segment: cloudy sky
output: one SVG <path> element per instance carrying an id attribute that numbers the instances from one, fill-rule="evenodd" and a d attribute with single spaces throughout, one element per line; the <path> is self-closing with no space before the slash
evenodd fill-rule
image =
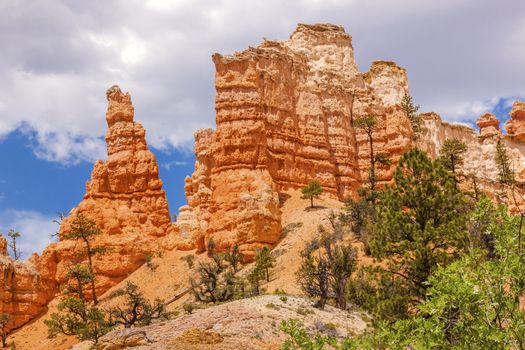
<path id="1" fill-rule="evenodd" d="M 27 250 L 40 250 L 53 226 L 49 223 L 57 211 L 68 211 L 80 201 L 94 160 L 105 156 L 105 89 L 116 83 L 132 94 L 137 119 L 145 125 L 149 142 L 161 162 L 161 175 L 165 183 L 171 212 L 185 202 L 182 193 L 183 179 L 193 168 L 192 137 L 194 129 L 214 126 L 213 91 L 214 69 L 210 57 L 214 52 L 229 53 L 259 44 L 262 38 L 286 39 L 298 23 L 329 22 L 342 25 L 353 37 L 357 63 L 361 71 L 367 71 L 371 61 L 378 59 L 393 60 L 408 70 L 411 93 L 423 111 L 437 111 L 445 120 L 471 122 L 484 112 L 494 109 L 503 120 L 513 99 L 525 97 L 525 0 L 447 0 L 433 1 L 411 0 L 302 0 L 298 1 L 268 0 L 261 1 L 239 0 L 126 0 L 118 1 L 0 0 L 0 189 L 0 232 L 14 225 L 28 237 Z"/>

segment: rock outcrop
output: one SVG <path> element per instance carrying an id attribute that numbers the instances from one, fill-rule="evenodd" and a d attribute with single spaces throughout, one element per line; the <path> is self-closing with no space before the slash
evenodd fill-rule
<path id="1" fill-rule="evenodd" d="M 61 239 L 68 230 L 72 219 L 79 213 L 95 221 L 102 233 L 94 239 L 93 245 L 108 248 L 108 251 L 95 257 L 95 271 L 97 275 L 97 286 L 101 292 L 122 280 L 145 261 L 145 254 L 161 250 L 159 237 L 166 235 L 171 222 L 165 193 L 158 175 L 158 166 L 154 155 L 148 148 L 145 138 L 145 131 L 141 124 L 134 122 L 134 111 L 130 95 L 122 93 L 118 86 L 112 86 L 107 92 L 108 107 L 106 117 L 108 127 L 106 138 L 108 159 L 104 162 L 99 160 L 95 163 L 91 178 L 86 185 L 86 194 L 78 207 L 72 210 L 68 218 L 63 221 L 60 228 L 61 242 L 48 248 L 44 255 L 50 250 L 55 253 L 57 264 L 56 280 L 60 283 L 65 282 L 65 276 L 72 254 L 77 254 L 83 243 Z"/>
<path id="2" fill-rule="evenodd" d="M 521 101 L 517 101 L 513 103 L 513 105 L 510 114 L 511 119 L 506 123 L 505 127 L 509 136 L 513 139 L 521 142 L 525 142 L 525 102 Z"/>
<path id="3" fill-rule="evenodd" d="M 53 293 L 44 282 L 39 272 L 36 267 L 32 258 L 28 261 L 16 261 L 7 255 L 7 243 L 4 237 L 0 234 L 0 314 L 6 314 L 10 315 L 9 328 L 14 328 L 26 323 L 39 314 Z"/>
<path id="4" fill-rule="evenodd" d="M 66 277 L 69 266 L 86 261 L 83 242 L 63 238 L 70 228 L 71 221 L 80 213 L 95 222 L 101 233 L 93 238 L 92 247 L 100 247 L 106 250 L 103 254 L 95 255 L 94 264 L 97 291 L 99 295 L 125 278 L 146 261 L 147 255 L 164 249 L 162 239 L 170 230 L 171 225 L 167 202 L 161 181 L 158 176 L 158 166 L 154 155 L 148 148 L 145 138 L 145 131 L 141 124 L 134 122 L 134 111 L 129 93 L 124 94 L 116 85 L 107 90 L 108 107 L 106 118 L 108 126 L 106 137 L 108 156 L 107 161 L 96 161 L 91 178 L 86 185 L 86 194 L 80 203 L 61 224 L 59 235 L 60 241 L 49 245 L 40 256 L 34 254 L 28 262 L 11 261 L 6 255 L 0 256 L 0 312 L 4 311 L 15 316 L 13 326 L 18 326 L 26 322 L 36 315 L 54 295 L 59 286 L 67 282 Z M 5 240 L 0 240 L 0 253 L 4 252 Z"/>
<path id="5" fill-rule="evenodd" d="M 490 113 L 486 113 L 479 117 L 476 123 L 479 128 L 479 137 L 484 138 L 497 136 L 501 136 L 501 132 L 499 128 L 500 122 L 494 114 Z"/>
<path id="6" fill-rule="evenodd" d="M 183 208 L 184 216 L 179 218 L 178 225 L 183 235 L 193 240 L 201 250 L 211 238 L 221 251 L 237 243 L 248 259 L 262 245 L 274 246 L 281 232 L 278 191 L 302 188 L 312 179 L 318 179 L 325 190 L 340 199 L 354 196 L 366 175 L 369 163 L 367 138 L 364 132 L 353 127 L 354 118 L 373 113 L 379 122 L 374 133 L 376 149 L 396 160 L 412 143 L 413 133 L 409 122 L 400 108 L 401 99 L 408 90 L 406 71 L 391 62 L 379 61 L 373 63 L 369 73 L 359 73 L 355 62 L 351 38 L 341 27 L 327 24 L 307 25 L 300 24 L 287 42 L 265 41 L 259 46 L 228 56 L 216 54 L 212 57 L 216 68 L 216 130 L 203 130 L 196 133 L 195 151 L 197 160 L 194 173 L 185 183 L 189 207 Z M 391 177 L 391 168 L 385 168 L 379 174 L 380 181 L 388 181 Z"/>

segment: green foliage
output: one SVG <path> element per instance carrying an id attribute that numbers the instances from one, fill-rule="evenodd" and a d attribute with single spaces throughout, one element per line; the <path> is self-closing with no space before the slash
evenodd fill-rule
<path id="1" fill-rule="evenodd" d="M 286 321 L 282 321 L 281 326 L 282 331 L 290 337 L 281 345 L 281 350 L 324 350 L 333 349 L 337 344 L 336 340 L 333 337 L 316 335 L 312 337 L 307 333 L 300 321 L 293 319 Z"/>
<path id="2" fill-rule="evenodd" d="M 5 348 L 7 347 L 7 339 L 10 332 L 10 330 L 9 325 L 11 321 L 11 317 L 9 314 L 1 313 L 0 316 L 0 338 L 2 342 L 2 347 Z"/>
<path id="3" fill-rule="evenodd" d="M 439 160 L 445 169 L 449 170 L 452 174 L 454 178 L 456 184 L 459 182 L 457 172 L 457 168 L 462 165 L 464 160 L 463 157 L 467 149 L 466 144 L 458 139 L 455 138 L 451 139 L 446 139 L 440 152 Z"/>
<path id="4" fill-rule="evenodd" d="M 318 180 L 311 180 L 308 185 L 301 190 L 303 196 L 301 197 L 304 199 L 310 199 L 311 203 L 311 208 L 314 208 L 313 201 L 314 198 L 318 198 L 323 191 L 321 184 Z"/>
<path id="5" fill-rule="evenodd" d="M 69 283 L 63 287 L 63 291 L 65 294 L 74 296 L 79 298 L 82 302 L 86 302 L 84 291 L 84 286 L 87 284 L 92 282 L 93 278 L 93 274 L 89 266 L 82 264 L 77 264 L 69 267 L 66 277 Z"/>
<path id="6" fill-rule="evenodd" d="M 355 269 L 357 252 L 353 247 L 338 242 L 342 239 L 342 226 L 338 218 L 331 214 L 328 219 L 331 223 L 331 231 L 326 230 L 323 226 L 319 226 L 319 232 L 320 238 L 309 242 L 302 253 L 302 262 L 300 267 L 296 274 L 297 280 L 306 295 L 317 298 L 316 306 L 323 309 L 326 303 L 330 298 L 334 299 L 337 306 L 342 309 L 346 309 L 346 291 L 351 275 Z"/>
<path id="7" fill-rule="evenodd" d="M 266 245 L 262 249 L 258 249 L 256 252 L 255 260 L 256 264 L 256 268 L 260 270 L 265 272 L 266 280 L 268 282 L 270 281 L 269 272 L 270 268 L 273 268 L 275 264 L 275 258 L 272 254 L 270 250 Z"/>
<path id="8" fill-rule="evenodd" d="M 144 252 L 144 257 L 146 265 L 150 270 L 150 271 L 154 272 L 158 268 L 158 264 L 156 264 L 153 260 L 154 254 L 151 252 L 146 252 L 145 254 Z"/>
<path id="9" fill-rule="evenodd" d="M 520 302 L 525 295 L 525 276 L 523 272 L 525 261 L 516 251 L 517 238 L 515 233 L 518 222 L 517 218 L 508 215 L 505 207 L 491 208 L 491 219 L 480 231 L 491 231 L 495 238 L 494 250 L 495 254 L 493 258 L 487 258 L 485 252 L 475 249 L 461 259 L 445 267 L 440 267 L 428 280 L 429 286 L 425 299 L 417 308 L 418 312 L 410 319 L 399 321 L 391 325 L 384 324 L 380 326 L 375 334 L 360 340 L 362 348 L 375 348 L 364 344 L 372 344 L 381 339 L 385 348 L 399 349 L 522 349 L 525 345 L 525 314 L 520 307 Z M 481 201 L 478 205 L 475 216 L 487 211 L 488 201 Z"/>
<path id="10" fill-rule="evenodd" d="M 401 103 L 401 107 L 404 113 L 409 120 L 411 124 L 414 134 L 414 138 L 418 137 L 422 130 L 421 119 L 417 113 L 420 107 L 419 105 L 414 105 L 412 97 L 408 94 L 405 94 L 402 99 Z"/>
<path id="11" fill-rule="evenodd" d="M 497 140 L 495 160 L 498 171 L 498 178 L 499 182 L 503 185 L 512 185 L 514 182 L 514 173 L 511 166 L 510 158 L 505 147 L 505 146 L 501 140 Z"/>
<path id="12" fill-rule="evenodd" d="M 186 263 L 189 269 L 192 269 L 194 266 L 194 255 L 190 254 L 191 255 L 188 255 L 181 257 L 181 260 L 184 260 Z"/>
<path id="13" fill-rule="evenodd" d="M 251 288 L 251 295 L 255 296 L 260 294 L 261 292 L 260 285 L 260 281 L 264 279 L 265 275 L 264 271 L 257 266 L 255 266 L 246 276 L 246 280 L 247 280 Z"/>
<path id="14" fill-rule="evenodd" d="M 89 306 L 79 299 L 75 298 L 69 297 L 58 304 L 58 313 L 52 313 L 50 319 L 44 321 L 48 329 L 48 337 L 53 338 L 60 334 L 75 336 L 81 340 L 91 340 L 96 344 L 102 335 L 111 330 L 110 324 L 106 321 L 104 311 L 98 308 Z"/>
<path id="15" fill-rule="evenodd" d="M 411 149 L 402 156 L 394 173 L 394 184 L 382 191 L 376 209 L 377 222 L 373 226 L 373 236 L 370 241 L 370 247 L 373 257 L 384 262 L 383 267 L 370 268 L 362 275 L 370 279 L 367 287 L 377 291 L 371 295 L 376 299 L 365 304 L 374 315 L 384 319 L 393 319 L 406 316 L 410 307 L 416 304 L 425 294 L 427 287 L 426 282 L 431 273 L 439 266 L 446 265 L 458 257 L 468 243 L 466 226 L 467 212 L 463 195 L 457 191 L 452 176 L 437 162 L 432 161 L 424 152 L 418 149 Z"/>
<path id="16" fill-rule="evenodd" d="M 183 310 L 188 314 L 192 314 L 193 310 L 194 312 L 195 306 L 191 303 L 186 303 L 184 304 L 183 305 Z"/>
<path id="17" fill-rule="evenodd" d="M 190 283 L 192 292 L 196 300 L 205 303 L 215 303 L 227 301 L 244 296 L 244 282 L 236 276 L 236 272 L 231 265 L 227 261 L 224 254 L 217 254 L 213 253 L 211 256 L 211 261 L 200 263 L 197 269 L 199 276 L 197 280 L 190 278 Z"/>
<path id="18" fill-rule="evenodd" d="M 92 298 L 96 306 L 98 302 L 95 285 L 95 278 L 93 260 L 94 255 L 104 253 L 106 250 L 102 247 L 93 247 L 92 242 L 93 238 L 101 234 L 101 232 L 94 221 L 85 216 L 81 213 L 77 213 L 70 225 L 69 229 L 63 233 L 63 239 L 81 240 L 83 242 L 85 250 L 85 255 L 88 259 L 89 268 L 93 275 L 91 281 L 91 286 Z"/>
<path id="19" fill-rule="evenodd" d="M 225 259 L 230 265 L 235 273 L 238 272 L 239 268 L 239 264 L 244 260 L 244 256 L 240 251 L 238 246 L 234 245 L 230 250 L 230 251 L 226 253 L 224 257 Z"/>
<path id="20" fill-rule="evenodd" d="M 124 297 L 124 306 L 114 306 L 109 309 L 110 324 L 114 325 L 119 324 L 123 325 L 125 328 L 129 328 L 135 325 L 149 325 L 154 319 L 164 318 L 165 314 L 165 306 L 162 300 L 156 299 L 152 304 L 145 298 L 136 284 L 128 281 L 125 286 L 114 292 L 111 296 L 112 298 L 119 297 Z"/>
<path id="21" fill-rule="evenodd" d="M 21 234 L 13 229 L 10 229 L 7 234 L 10 239 L 10 241 L 7 245 L 11 248 L 14 260 L 19 260 L 21 256 L 21 252 L 17 246 L 17 240 L 21 235 Z"/>

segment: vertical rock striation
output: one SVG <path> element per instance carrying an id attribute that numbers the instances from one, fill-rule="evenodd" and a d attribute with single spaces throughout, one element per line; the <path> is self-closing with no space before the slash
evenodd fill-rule
<path id="1" fill-rule="evenodd" d="M 260 46 L 231 55 L 214 54 L 216 97 L 216 131 L 204 130 L 196 133 L 196 152 L 197 160 L 193 176 L 185 181 L 189 207 L 184 207 L 178 225 L 185 237 L 192 237 L 200 249 L 205 249 L 206 243 L 212 238 L 221 251 L 237 243 L 247 257 L 252 257 L 256 249 L 264 245 L 273 246 L 280 237 L 279 191 L 304 187 L 311 179 L 318 179 L 325 190 L 340 199 L 354 196 L 366 175 L 369 162 L 366 135 L 352 126 L 353 120 L 361 115 L 374 114 L 379 121 L 375 137 L 377 151 L 385 152 L 394 160 L 412 144 L 412 132 L 409 121 L 401 111 L 400 102 L 408 87 L 405 70 L 391 62 L 375 61 L 368 73 L 360 73 L 355 62 L 351 38 L 342 27 L 329 24 L 308 25 L 300 24 L 289 40 L 282 42 L 265 40 Z M 391 179 L 391 168 L 383 169 L 378 176 L 382 182 Z"/>

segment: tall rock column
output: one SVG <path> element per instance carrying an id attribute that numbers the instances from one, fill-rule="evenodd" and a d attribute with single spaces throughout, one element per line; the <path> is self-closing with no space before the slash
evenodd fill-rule
<path id="1" fill-rule="evenodd" d="M 144 262 L 146 254 L 162 249 L 160 237 L 165 236 L 170 226 L 170 217 L 165 193 L 163 189 L 155 156 L 148 148 L 145 137 L 145 131 L 141 124 L 134 122 L 134 110 L 130 95 L 122 92 L 118 86 L 112 86 L 106 93 L 108 104 L 106 118 L 108 129 L 106 134 L 107 152 L 108 157 L 106 161 L 97 161 L 94 166 L 90 180 L 86 185 L 86 193 L 82 201 L 71 212 L 60 228 L 61 242 L 56 245 L 51 245 L 44 253 L 42 258 L 56 261 L 56 280 L 60 283 L 64 283 L 67 269 L 76 253 L 83 249 L 81 242 L 61 239 L 69 229 L 71 222 L 78 212 L 95 221 L 102 233 L 94 239 L 93 245 L 108 248 L 106 253 L 95 256 L 95 271 L 97 275 L 97 288 L 103 292 L 126 277 Z"/>

